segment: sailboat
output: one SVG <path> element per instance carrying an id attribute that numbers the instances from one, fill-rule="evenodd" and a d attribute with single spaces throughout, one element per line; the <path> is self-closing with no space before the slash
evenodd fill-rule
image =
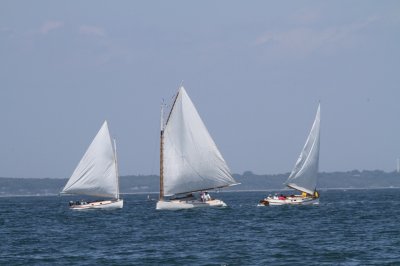
<path id="1" fill-rule="evenodd" d="M 280 195 L 268 196 L 259 202 L 258 206 L 279 205 L 285 205 L 289 204 L 294 205 L 306 205 L 319 204 L 319 194 L 316 189 L 319 161 L 320 139 L 320 104 L 319 104 L 314 122 L 306 142 L 294 167 L 285 184 L 288 187 L 301 192 L 301 195 L 292 195 L 288 196 Z"/>
<path id="2" fill-rule="evenodd" d="M 70 201 L 70 208 L 74 210 L 97 209 L 117 209 L 123 207 L 123 200 L 119 198 L 119 178 L 116 151 L 116 142 L 111 139 L 107 121 L 105 121 L 90 145 L 67 183 L 60 194 L 67 194 L 84 195 L 98 197 L 109 198 L 111 199 L 90 202 L 81 200 L 76 202 Z"/>
<path id="3" fill-rule="evenodd" d="M 197 111 L 194 105 L 183 86 L 180 86 L 174 100 L 166 121 L 164 125 L 163 106 L 161 110 L 160 158 L 160 197 L 155 209 L 159 210 L 170 210 L 187 209 L 201 207 L 223 207 L 228 206 L 222 200 L 214 199 L 208 194 L 208 190 L 223 188 L 238 184 L 232 176 L 226 163 L 209 133 Z"/>

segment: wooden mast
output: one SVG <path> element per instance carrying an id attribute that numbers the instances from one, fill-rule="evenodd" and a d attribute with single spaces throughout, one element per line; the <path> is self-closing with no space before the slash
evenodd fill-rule
<path id="1" fill-rule="evenodd" d="M 163 165 L 163 161 L 164 155 L 163 157 L 164 139 L 164 131 L 165 127 L 168 123 L 170 117 L 175 105 L 177 99 L 179 95 L 180 89 L 179 89 L 177 94 L 176 95 L 174 100 L 172 106 L 165 124 L 164 123 L 164 112 L 163 107 L 164 109 L 164 102 L 161 106 L 161 121 L 160 140 L 160 196 L 159 200 L 162 201 L 164 200 L 164 176 Z"/>
<path id="2" fill-rule="evenodd" d="M 119 200 L 119 172 L 118 168 L 117 153 L 116 140 L 115 138 L 113 139 L 114 145 L 114 154 L 115 168 L 116 174 L 117 190 L 117 195 L 116 199 Z"/>
<path id="3" fill-rule="evenodd" d="M 159 200 L 162 201 L 163 201 L 164 197 L 164 187 L 163 164 L 163 143 L 164 133 L 163 110 L 163 105 L 162 103 L 161 110 L 161 121 L 160 140 L 160 191 Z"/>
<path id="4" fill-rule="evenodd" d="M 164 131 L 162 129 L 160 136 L 160 200 L 162 201 L 164 198 L 164 185 L 163 178 L 164 180 L 163 173 L 163 136 Z"/>

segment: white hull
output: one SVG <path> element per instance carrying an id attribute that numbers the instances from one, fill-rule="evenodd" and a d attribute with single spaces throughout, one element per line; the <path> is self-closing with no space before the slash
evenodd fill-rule
<path id="1" fill-rule="evenodd" d="M 115 209 L 119 209 L 123 208 L 123 200 L 121 199 L 117 200 L 109 200 L 92 202 L 86 203 L 88 204 L 74 205 L 70 206 L 70 209 L 75 210 L 83 210 L 98 209 L 111 210 Z"/>
<path id="2" fill-rule="evenodd" d="M 318 205 L 319 203 L 319 198 L 303 197 L 300 196 L 296 197 L 288 197 L 285 199 L 278 199 L 270 197 L 266 198 L 265 199 L 260 201 L 260 203 L 256 206 L 271 206 L 290 205 Z"/>
<path id="3" fill-rule="evenodd" d="M 215 199 L 203 202 L 199 200 L 176 200 L 162 201 L 158 201 L 156 207 L 157 210 L 172 210 L 189 209 L 194 208 L 215 207 L 224 207 L 228 206 L 221 200 Z"/>

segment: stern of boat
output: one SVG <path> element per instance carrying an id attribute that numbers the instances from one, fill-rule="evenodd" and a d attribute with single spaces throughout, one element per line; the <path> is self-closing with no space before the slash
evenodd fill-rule
<path id="1" fill-rule="evenodd" d="M 319 198 L 311 197 L 305 197 L 297 196 L 295 197 L 288 197 L 284 199 L 277 199 L 270 197 L 264 199 L 259 202 L 257 206 L 271 206 L 292 205 L 318 205 L 319 203 Z"/>
<path id="2" fill-rule="evenodd" d="M 70 206 L 70 209 L 73 210 L 86 210 L 97 209 L 110 210 L 119 209 L 123 208 L 123 199 L 120 199 L 116 200 L 110 200 L 102 201 L 90 202 L 86 204 L 80 205 L 74 205 Z"/>
<path id="3" fill-rule="evenodd" d="M 187 209 L 194 208 L 193 204 L 189 204 L 188 202 L 182 201 L 161 201 L 161 200 L 157 202 L 156 206 L 156 210 L 174 210 Z"/>
<path id="4" fill-rule="evenodd" d="M 158 201 L 156 205 L 156 210 L 174 210 L 189 209 L 194 208 L 215 207 L 227 207 L 227 204 L 221 200 L 215 199 L 204 202 L 197 200 L 188 200 L 186 201 L 180 200 Z"/>
<path id="5" fill-rule="evenodd" d="M 205 203 L 207 204 L 211 207 L 227 207 L 227 204 L 221 200 L 217 199 L 213 199 L 213 200 L 206 201 Z"/>

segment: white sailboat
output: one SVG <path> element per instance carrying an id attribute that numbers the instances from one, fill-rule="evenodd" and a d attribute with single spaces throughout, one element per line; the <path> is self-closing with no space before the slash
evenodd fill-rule
<path id="1" fill-rule="evenodd" d="M 67 194 L 84 195 L 107 198 L 111 199 L 105 200 L 89 202 L 83 200 L 74 202 L 70 201 L 70 208 L 75 210 L 96 209 L 117 209 L 123 207 L 123 200 L 119 198 L 119 180 L 116 150 L 116 143 L 112 141 L 109 131 L 107 121 L 105 121 L 84 155 L 67 183 L 60 194 Z"/>
<path id="2" fill-rule="evenodd" d="M 160 198 L 156 206 L 156 210 L 169 210 L 186 209 L 200 207 L 223 207 L 227 205 L 221 200 L 211 198 L 207 191 L 209 190 L 231 186 L 237 184 L 233 178 L 227 165 L 210 135 L 191 100 L 187 94 L 183 86 L 181 86 L 176 96 L 165 124 L 163 121 L 163 110 L 161 117 L 160 152 Z"/>
<path id="3" fill-rule="evenodd" d="M 304 205 L 319 204 L 319 194 L 316 190 L 319 161 L 320 139 L 320 104 L 318 107 L 315 119 L 309 135 L 297 161 L 290 175 L 285 183 L 286 186 L 301 192 L 301 195 L 293 195 L 287 196 L 282 195 L 269 196 L 259 202 L 258 206 L 277 205 L 284 205 L 288 204 L 295 205 Z"/>

